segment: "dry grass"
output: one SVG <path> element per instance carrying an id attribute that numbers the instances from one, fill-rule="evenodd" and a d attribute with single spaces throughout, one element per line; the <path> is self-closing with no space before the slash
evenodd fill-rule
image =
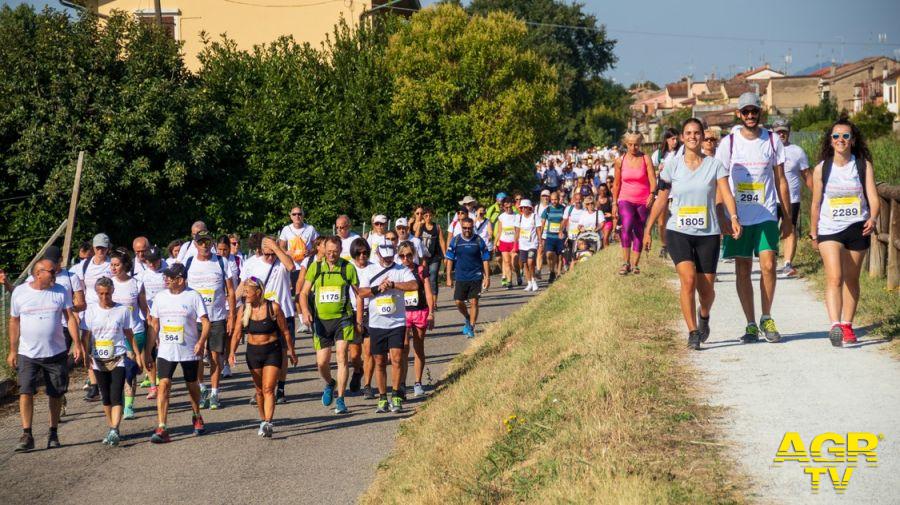
<path id="1" fill-rule="evenodd" d="M 509 318 L 489 329 L 476 345 L 455 361 L 452 371 L 437 392 L 413 418 L 403 423 L 395 452 L 381 464 L 375 481 L 361 501 L 365 503 L 733 503 L 742 501 L 736 482 L 740 482 L 710 427 L 711 411 L 698 405 L 690 384 L 698 382 L 682 361 L 682 337 L 669 330 L 678 314 L 675 296 L 666 284 L 672 269 L 652 259 L 641 276 L 622 279 L 614 275 L 617 251 L 611 250 L 590 260 Z"/>

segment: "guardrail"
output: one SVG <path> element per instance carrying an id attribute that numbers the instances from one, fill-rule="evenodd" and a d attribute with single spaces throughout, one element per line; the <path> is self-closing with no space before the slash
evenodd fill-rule
<path id="1" fill-rule="evenodd" d="M 881 205 L 881 211 L 876 224 L 876 231 L 873 237 L 868 257 L 868 268 L 870 277 L 879 278 L 886 278 L 888 291 L 900 288 L 900 185 L 891 185 L 880 183 L 876 185 Z"/>

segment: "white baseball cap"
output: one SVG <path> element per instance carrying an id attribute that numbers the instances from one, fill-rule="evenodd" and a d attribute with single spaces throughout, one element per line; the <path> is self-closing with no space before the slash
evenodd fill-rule
<path id="1" fill-rule="evenodd" d="M 388 219 L 385 215 L 379 214 L 375 214 L 372 219 L 372 223 L 382 223 L 386 224 L 388 223 Z"/>
<path id="2" fill-rule="evenodd" d="M 402 218 L 398 218 L 395 222 L 395 228 L 398 227 L 408 227 L 408 221 L 406 218 L 400 217 Z"/>
<path id="3" fill-rule="evenodd" d="M 526 207 L 533 208 L 532 202 L 528 199 L 522 199 L 519 203 L 519 208 Z"/>

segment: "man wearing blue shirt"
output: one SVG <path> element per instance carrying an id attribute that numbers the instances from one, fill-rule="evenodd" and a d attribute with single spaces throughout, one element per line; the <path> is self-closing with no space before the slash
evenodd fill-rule
<path id="1" fill-rule="evenodd" d="M 454 298 L 457 308 L 464 318 L 465 322 L 462 332 L 467 338 L 475 337 L 474 328 L 478 313 L 478 299 L 482 290 L 490 287 L 490 253 L 484 240 L 474 233 L 474 221 L 467 217 L 461 220 L 461 234 L 453 238 L 448 246 L 446 254 L 447 264 L 447 286 L 452 287 L 455 279 Z M 468 307 L 466 307 L 466 301 L 470 302 Z"/>

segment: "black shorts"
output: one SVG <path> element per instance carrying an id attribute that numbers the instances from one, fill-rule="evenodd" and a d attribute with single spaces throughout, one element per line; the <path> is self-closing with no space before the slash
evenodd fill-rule
<path id="1" fill-rule="evenodd" d="M 166 379 L 172 380 L 177 365 L 181 365 L 183 376 L 186 383 L 196 382 L 198 378 L 199 365 L 200 361 L 196 360 L 176 362 L 172 362 L 162 358 L 157 358 L 157 376 L 159 380 Z"/>
<path id="2" fill-rule="evenodd" d="M 716 274 L 721 240 L 720 235 L 713 235 L 695 236 L 671 230 L 666 230 L 667 245 L 668 253 L 675 265 L 684 261 L 694 262 L 697 273 Z"/>
<path id="3" fill-rule="evenodd" d="M 829 241 L 835 241 L 841 243 L 845 249 L 853 251 L 863 251 L 870 248 L 871 240 L 871 235 L 867 236 L 863 236 L 864 221 L 860 221 L 852 224 L 846 229 L 834 234 L 826 235 L 819 234 L 817 238 L 818 243 Z"/>
<path id="4" fill-rule="evenodd" d="M 282 364 L 283 356 L 283 349 L 281 339 L 268 343 L 269 344 L 257 345 L 247 344 L 246 349 L 246 359 L 248 368 L 255 370 L 261 369 L 266 366 L 274 366 L 280 369 Z"/>
<path id="5" fill-rule="evenodd" d="M 123 404 L 124 386 L 126 379 L 126 372 L 125 367 L 120 367 L 116 366 L 112 371 L 100 370 L 94 370 L 94 372 L 101 396 L 103 406 L 120 406 Z"/>
<path id="6" fill-rule="evenodd" d="M 67 392 L 68 384 L 68 353 L 64 351 L 54 356 L 43 358 L 30 358 L 19 353 L 17 370 L 20 394 L 32 395 L 36 393 L 39 382 L 39 374 L 41 374 L 46 389 L 46 393 L 49 397 L 58 398 L 62 396 Z"/>
<path id="7" fill-rule="evenodd" d="M 800 206 L 800 202 L 795 203 L 791 203 L 791 221 L 794 228 L 795 233 L 799 236 L 799 230 L 797 227 L 799 222 Z M 783 218 L 783 212 L 780 204 L 776 206 L 777 212 L 777 217 L 780 222 Z"/>
<path id="8" fill-rule="evenodd" d="M 369 328 L 370 342 L 370 354 L 375 355 L 384 355 L 388 354 L 390 349 L 401 349 L 404 347 L 405 331 L 405 325 L 400 327 L 391 329 Z"/>
<path id="9" fill-rule="evenodd" d="M 298 281 L 300 273 L 300 269 L 295 269 L 290 272 L 290 289 L 292 300 L 296 297 L 297 293 L 296 292 L 296 285 Z"/>
<path id="10" fill-rule="evenodd" d="M 528 250 L 519 250 L 518 255 L 519 253 L 519 260 L 524 263 L 530 259 L 534 260 L 537 256 L 537 249 L 530 249 Z"/>
<path id="11" fill-rule="evenodd" d="M 453 299 L 457 301 L 465 301 L 473 299 L 479 299 L 482 287 L 482 280 L 473 280 L 471 281 L 456 281 L 454 291 Z"/>
<path id="12" fill-rule="evenodd" d="M 226 332 L 227 325 L 225 320 L 219 321 L 210 321 L 210 329 L 207 341 L 207 349 L 212 352 L 216 352 L 222 354 L 226 352 L 227 335 Z M 199 335 L 202 331 L 202 325 L 198 323 L 197 327 Z"/>

